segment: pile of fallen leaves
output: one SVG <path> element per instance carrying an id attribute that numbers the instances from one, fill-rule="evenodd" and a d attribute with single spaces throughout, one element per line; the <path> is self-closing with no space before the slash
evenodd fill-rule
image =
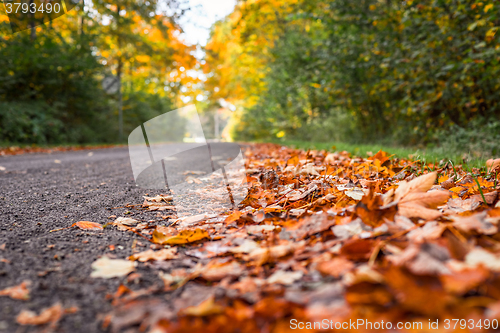
<path id="1" fill-rule="evenodd" d="M 112 223 L 113 227 L 142 236 L 135 243 L 131 257 L 118 259 L 104 256 L 93 263 L 93 278 L 122 277 L 123 283 L 114 295 L 108 295 L 115 309 L 103 318 L 103 327 L 115 332 L 131 329 L 152 332 L 278 332 L 291 331 L 290 319 L 305 322 L 328 320 L 339 322 L 361 319 L 390 322 L 422 322 L 425 329 L 429 320 L 452 318 L 470 320 L 500 318 L 500 203 L 497 189 L 500 181 L 500 159 L 488 161 L 484 169 L 468 169 L 466 165 L 454 165 L 449 161 L 426 165 L 420 161 L 394 158 L 381 151 L 367 158 L 352 157 L 348 152 L 303 151 L 272 145 L 251 145 L 245 152 L 249 194 L 238 208 L 220 215 L 200 215 L 176 218 L 170 196 L 146 197 L 141 209 L 156 210 L 165 220 L 165 225 L 157 226 L 121 216 Z M 146 287 L 138 282 L 145 271 L 156 274 L 159 284 L 152 282 Z M 96 227 L 82 222 L 78 227 Z"/>
<path id="2" fill-rule="evenodd" d="M 72 151 L 76 151 L 92 149 L 101 149 L 115 147 L 119 147 L 115 145 L 107 145 L 85 146 L 68 146 L 46 147 L 41 147 L 34 145 L 32 146 L 28 146 L 22 147 L 16 146 L 4 147 L 0 147 L 0 156 L 13 155 L 19 155 L 29 153 L 50 153 Z"/>
<path id="3" fill-rule="evenodd" d="M 291 330 L 290 319 L 305 321 L 364 319 L 375 321 L 419 321 L 427 325 L 428 320 L 449 318 L 470 319 L 491 319 L 500 317 L 500 205 L 497 189 L 500 178 L 500 160 L 491 160 L 482 171 L 443 161 L 438 165 L 394 158 L 381 151 L 368 158 L 353 158 L 347 152 L 303 151 L 271 145 L 255 145 L 246 150 L 249 193 L 238 209 L 221 216 L 198 215 L 174 220 L 169 224 L 148 229 L 148 224 L 115 222 L 118 227 L 138 233 L 154 244 L 150 250 L 138 252 L 116 264 L 126 274 L 140 267 L 156 271 L 163 284 L 161 288 L 135 289 L 130 276 L 113 297 L 116 309 L 104 319 L 104 326 L 118 332 L 128 327 L 148 328 L 153 332 L 278 332 Z M 163 199 L 146 197 L 144 208 L 159 206 L 172 207 Z M 105 271 L 111 259 L 103 258 Z M 100 276 L 98 268 L 93 275 Z"/>

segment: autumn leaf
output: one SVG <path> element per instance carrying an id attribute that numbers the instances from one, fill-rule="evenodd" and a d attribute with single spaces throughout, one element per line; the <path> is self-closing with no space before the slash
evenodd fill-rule
<path id="1" fill-rule="evenodd" d="M 499 166 L 500 168 L 500 158 L 496 159 L 491 159 L 487 160 L 486 165 L 488 169 L 488 173 L 489 171 L 490 173 L 497 169 Z"/>
<path id="2" fill-rule="evenodd" d="M 225 223 L 231 223 L 238 220 L 241 216 L 243 213 L 240 211 L 235 211 L 225 219 Z"/>
<path id="3" fill-rule="evenodd" d="M 212 297 L 211 295 L 208 299 L 200 303 L 199 305 L 195 306 L 188 307 L 182 311 L 184 315 L 197 316 L 207 316 L 222 313 L 224 308 L 220 306 L 215 303 L 213 295 Z"/>
<path id="4" fill-rule="evenodd" d="M 435 209 L 438 205 L 445 203 L 449 198 L 451 194 L 447 191 L 442 191 L 438 190 L 427 192 L 433 185 L 437 177 L 437 172 L 433 172 L 421 176 L 414 179 L 409 182 L 403 181 L 401 182 L 395 192 L 394 200 L 398 205 L 398 213 L 409 218 L 422 218 L 428 220 L 436 219 L 443 214 Z"/>
<path id="5" fill-rule="evenodd" d="M 396 204 L 392 204 L 383 206 L 383 198 L 375 194 L 375 185 L 371 183 L 369 194 L 362 197 L 361 201 L 358 202 L 355 207 L 355 212 L 358 217 L 360 217 L 363 222 L 369 226 L 373 227 L 377 227 L 386 221 L 384 219 L 393 220 L 397 210 Z"/>
<path id="6" fill-rule="evenodd" d="M 80 221 L 75 223 L 71 226 L 76 226 L 81 229 L 84 230 L 103 230 L 103 226 L 101 224 L 88 221 Z"/>
<path id="7" fill-rule="evenodd" d="M 110 278 L 126 276 L 135 269 L 136 263 L 127 260 L 117 259 L 111 259 L 106 256 L 104 256 L 99 259 L 95 261 L 92 265 L 93 270 L 90 277 L 95 278 L 103 278 L 107 279 Z"/>
<path id="8" fill-rule="evenodd" d="M 177 248 L 170 248 L 166 249 L 162 249 L 158 251 L 150 250 L 131 255 L 128 260 L 144 262 L 149 261 L 161 261 L 173 259 L 177 258 Z"/>
<path id="9" fill-rule="evenodd" d="M 192 243 L 204 239 L 209 238 L 209 235 L 207 231 L 199 228 L 195 229 L 189 230 L 183 230 L 178 234 L 174 236 L 168 236 L 160 232 L 156 229 L 153 233 L 152 242 L 163 245 L 176 245 Z"/>
<path id="10" fill-rule="evenodd" d="M 35 312 L 24 310 L 20 312 L 16 319 L 17 323 L 21 325 L 39 325 L 51 323 L 51 327 L 55 327 L 62 317 L 64 313 L 64 310 L 61 304 L 59 302 L 48 308 L 42 310 L 38 316 Z"/>
<path id="11" fill-rule="evenodd" d="M 29 298 L 29 291 L 28 287 L 31 285 L 31 281 L 27 280 L 25 280 L 20 284 L 16 286 L 11 287 L 0 290 L 0 296 L 8 296 L 13 299 L 24 300 L 28 300 Z"/>

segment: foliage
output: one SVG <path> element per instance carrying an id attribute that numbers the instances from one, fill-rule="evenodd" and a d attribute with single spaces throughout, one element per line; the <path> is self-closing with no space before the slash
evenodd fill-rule
<path id="1" fill-rule="evenodd" d="M 135 3 L 96 1 L 92 6 L 83 8 L 79 3 L 75 9 L 55 20 L 31 30 L 11 34 L 6 15 L 0 14 L 0 143 L 40 144 L 118 142 L 118 109 L 121 101 L 123 108 L 125 133 L 133 129 L 143 122 L 179 106 L 183 91 L 196 84 L 196 80 L 185 73 L 198 65 L 191 53 L 193 47 L 185 45 L 178 37 L 180 29 L 176 21 L 181 13 L 178 0 L 168 1 L 170 13 L 160 10 L 161 3 L 153 1 Z M 105 94 L 101 85 L 102 78 L 111 74 L 121 77 L 122 96 Z"/>
<path id="2" fill-rule="evenodd" d="M 332 136 L 343 141 L 362 142 L 377 140 L 410 144 L 436 142 L 436 130 L 468 126 L 472 119 L 497 119 L 500 115 L 498 74 L 500 70 L 500 47 L 497 30 L 500 25 L 498 5 L 491 1 L 450 0 L 432 1 L 387 1 L 364 0 L 354 2 L 345 0 L 331 1 L 299 0 L 282 7 L 280 1 L 240 1 L 233 15 L 215 26 L 209 50 L 224 38 L 218 37 L 220 27 L 224 26 L 233 49 L 243 51 L 239 58 L 232 52 L 222 48 L 207 59 L 215 61 L 210 70 L 214 78 L 220 77 L 217 87 L 229 97 L 234 90 L 235 104 L 240 106 L 241 120 L 234 130 L 235 135 L 243 139 L 279 137 L 322 140 Z M 259 10 L 272 6 L 275 16 L 267 15 L 265 27 L 261 29 L 255 16 L 263 16 Z M 250 82 L 254 89 L 246 89 L 244 95 L 233 88 L 240 82 Z M 247 52 L 258 45 L 261 55 Z M 222 71 L 232 66 L 234 74 Z"/>

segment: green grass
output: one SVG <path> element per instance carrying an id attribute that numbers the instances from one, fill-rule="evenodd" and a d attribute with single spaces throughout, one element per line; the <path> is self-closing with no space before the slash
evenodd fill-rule
<path id="1" fill-rule="evenodd" d="M 400 158 L 408 158 L 414 160 L 420 160 L 426 163 L 438 163 L 441 161 L 445 162 L 451 160 L 454 165 L 464 164 L 464 157 L 467 167 L 484 168 L 487 160 L 493 156 L 480 155 L 465 151 L 447 151 L 442 148 L 430 148 L 422 149 L 407 147 L 396 147 L 379 144 L 353 144 L 337 142 L 325 143 L 299 141 L 291 140 L 278 143 L 287 146 L 306 150 L 311 149 L 333 151 L 346 151 L 350 153 L 354 156 L 367 157 L 367 153 L 370 152 L 374 154 L 380 150 L 385 151 L 390 154 Z"/>

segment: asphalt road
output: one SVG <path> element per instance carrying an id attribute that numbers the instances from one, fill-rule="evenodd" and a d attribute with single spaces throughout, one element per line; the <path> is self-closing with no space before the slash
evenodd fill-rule
<path id="1" fill-rule="evenodd" d="M 127 148 L 112 148 L 108 149 L 46 154 L 31 154 L 0 157 L 0 290 L 19 284 L 26 279 L 31 281 L 30 300 L 14 300 L 8 297 L 0 297 L 0 332 L 39 332 L 39 327 L 21 326 L 16 324 L 16 317 L 24 308 L 38 313 L 42 309 L 60 301 L 64 307 L 78 306 L 79 312 L 63 317 L 56 332 L 102 332 L 100 318 L 112 307 L 106 295 L 115 292 L 120 283 L 121 279 L 93 279 L 89 277 L 92 263 L 103 254 L 124 258 L 130 255 L 133 241 L 141 238 L 133 233 L 107 228 L 102 232 L 90 232 L 72 228 L 55 232 L 48 232 L 54 229 L 67 227 L 81 219 L 103 224 L 110 221 L 109 215 L 130 216 L 138 220 L 161 224 L 167 223 L 156 212 L 138 211 L 124 207 L 127 203 L 142 204 L 144 194 L 154 195 L 166 192 L 161 190 L 144 190 L 135 186 Z M 146 285 L 158 282 L 146 272 L 141 279 Z M 109 245 L 115 245 L 114 251 L 110 250 Z M 144 250 L 150 245 L 144 243 Z"/>

